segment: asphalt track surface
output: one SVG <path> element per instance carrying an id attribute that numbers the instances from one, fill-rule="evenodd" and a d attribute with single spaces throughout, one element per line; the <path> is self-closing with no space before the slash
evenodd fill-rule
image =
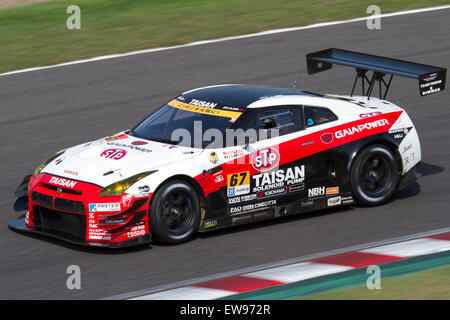
<path id="1" fill-rule="evenodd" d="M 406 108 L 419 131 L 423 155 L 422 177 L 419 182 L 398 192 L 390 203 L 376 208 L 358 208 L 326 210 L 321 212 L 224 230 L 197 236 L 189 243 L 173 246 L 155 245 L 123 250 L 101 250 L 84 248 L 13 232 L 7 228 L 7 222 L 17 217 L 12 208 L 14 201 L 13 191 L 24 175 L 32 172 L 37 165 L 55 151 L 112 134 L 131 127 L 145 115 L 184 90 L 218 83 L 243 83 L 291 87 L 298 67 L 298 89 L 329 93 L 349 93 L 355 72 L 344 67 L 307 77 L 305 58 L 306 53 L 330 47 L 359 51 L 440 66 L 449 67 L 450 44 L 448 32 L 449 9 L 432 12 L 384 18 L 380 30 L 367 30 L 365 21 L 177 49 L 0 77 L 0 134 L 1 138 L 0 185 L 2 189 L 0 196 L 0 299 L 88 299 L 101 298 L 198 277 L 296 257 L 450 226 L 450 143 L 449 134 L 450 112 L 448 104 L 450 89 L 424 98 L 420 98 L 417 80 L 395 78 L 388 99 Z M 70 264 L 81 267 L 81 290 L 68 290 L 66 269 Z"/>

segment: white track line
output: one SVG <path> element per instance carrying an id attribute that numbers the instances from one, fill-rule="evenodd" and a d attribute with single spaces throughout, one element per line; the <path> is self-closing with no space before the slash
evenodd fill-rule
<path id="1" fill-rule="evenodd" d="M 53 68 L 72 65 L 92 62 L 123 57 L 155 52 L 182 48 L 201 45 L 248 38 L 288 32 L 297 31 L 308 29 L 324 27 L 361 21 L 376 18 L 381 18 L 404 15 L 420 13 L 439 10 L 449 9 L 450 5 L 436 7 L 417 9 L 384 14 L 377 15 L 373 15 L 351 19 L 345 20 L 340 20 L 314 24 L 305 26 L 270 30 L 249 34 L 237 36 L 233 36 L 209 40 L 197 41 L 181 45 L 172 46 L 147 49 L 118 54 L 114 54 L 73 61 L 54 65 L 37 67 L 12 71 L 0 74 L 0 76 L 4 76 L 28 72 Z"/>

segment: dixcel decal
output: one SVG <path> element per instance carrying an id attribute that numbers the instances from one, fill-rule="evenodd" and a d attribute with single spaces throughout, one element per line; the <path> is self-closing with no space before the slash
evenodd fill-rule
<path id="1" fill-rule="evenodd" d="M 280 160 L 280 154 L 278 150 L 272 147 L 264 147 L 266 148 L 261 148 L 251 155 L 251 162 L 254 169 L 258 171 L 269 171 L 277 167 Z"/>
<path id="2" fill-rule="evenodd" d="M 125 150 L 121 149 L 107 149 L 101 153 L 101 157 L 105 157 L 105 158 L 117 160 L 121 159 L 125 156 L 127 152 Z"/>

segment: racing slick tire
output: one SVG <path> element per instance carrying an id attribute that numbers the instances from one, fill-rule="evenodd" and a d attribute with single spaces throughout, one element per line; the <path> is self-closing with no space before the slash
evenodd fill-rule
<path id="1" fill-rule="evenodd" d="M 200 221 L 200 213 L 201 208 L 198 194 L 192 186 L 184 181 L 180 180 L 176 180 L 164 184 L 156 193 L 150 205 L 149 212 L 149 222 L 150 230 L 154 239 L 162 243 L 173 244 L 181 243 L 188 240 L 198 228 Z"/>
<path id="2" fill-rule="evenodd" d="M 399 182 L 399 166 L 396 158 L 390 149 L 383 145 L 379 144 L 375 144 L 367 147 L 361 151 L 355 160 L 351 172 L 351 184 L 354 197 L 359 204 L 370 206 L 377 206 L 386 203 L 396 190 Z"/>

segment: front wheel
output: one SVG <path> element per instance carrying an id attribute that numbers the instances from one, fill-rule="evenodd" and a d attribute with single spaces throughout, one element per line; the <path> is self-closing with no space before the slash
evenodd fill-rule
<path id="1" fill-rule="evenodd" d="M 384 145 L 376 144 L 367 147 L 358 155 L 353 165 L 351 172 L 351 183 L 353 193 L 357 202 L 364 205 L 372 206 L 376 206 L 386 202 L 393 194 L 397 188 L 399 180 L 399 169 L 397 160 L 394 154 Z"/>
<path id="2" fill-rule="evenodd" d="M 150 230 L 155 240 L 165 243 L 172 244 L 181 243 L 188 240 L 198 228 L 200 221 L 200 205 L 199 197 L 193 187 L 189 184 L 181 180 L 166 183 L 155 195 L 150 206 L 149 215 L 149 222 Z"/>

